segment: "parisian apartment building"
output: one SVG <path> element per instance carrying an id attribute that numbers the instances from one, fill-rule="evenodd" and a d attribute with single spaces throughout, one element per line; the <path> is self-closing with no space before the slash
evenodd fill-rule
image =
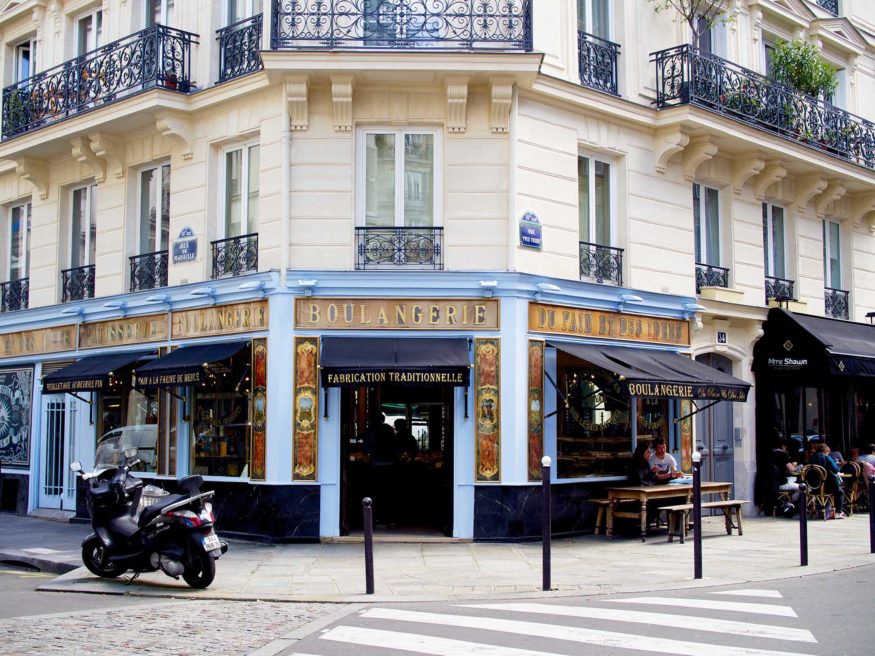
<path id="1" fill-rule="evenodd" d="M 704 480 L 732 482 L 733 495 L 758 513 L 758 474 L 781 437 L 795 454 L 823 441 L 847 455 L 875 438 L 875 4 L 868 0 L 726 0 L 685 17 L 662 1 L 628 0 L 4 0 L 0 5 L 2 104 L 0 147 L 0 504 L 5 512 L 87 517 L 70 462 L 92 468 L 97 450 L 137 449 L 139 477 L 169 491 L 183 475 L 201 475 L 215 493 L 220 531 L 259 539 L 318 541 L 361 532 L 363 497 L 372 497 L 378 529 L 475 540 L 516 540 L 539 535 L 542 471 L 550 474 L 556 533 L 592 533 L 605 488 L 626 485 L 636 445 L 662 439 L 686 473 L 699 452 Z M 808 44 L 832 82 L 812 92 L 779 75 L 782 58 Z"/>

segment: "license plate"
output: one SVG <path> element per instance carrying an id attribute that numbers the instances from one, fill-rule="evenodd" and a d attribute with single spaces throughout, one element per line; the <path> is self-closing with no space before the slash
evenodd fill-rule
<path id="1" fill-rule="evenodd" d="M 205 551 L 209 552 L 211 551 L 220 549 L 221 547 L 217 534 L 213 532 L 210 534 L 203 537 L 203 544 Z"/>

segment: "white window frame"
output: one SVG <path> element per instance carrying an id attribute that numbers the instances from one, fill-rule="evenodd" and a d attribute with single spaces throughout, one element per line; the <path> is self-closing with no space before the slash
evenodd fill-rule
<path id="1" fill-rule="evenodd" d="M 696 246 L 701 256 L 696 263 L 721 267 L 723 260 L 723 249 L 724 245 L 723 232 L 722 194 L 719 188 L 715 186 L 711 186 L 701 182 L 694 182 L 693 186 L 700 187 L 699 199 L 700 205 L 698 214 L 699 218 L 699 242 Z M 717 262 L 707 262 L 708 244 L 710 233 L 707 229 L 709 225 L 707 218 L 707 208 L 709 207 L 705 191 L 710 189 L 717 193 L 717 224 L 716 228 L 717 234 Z M 694 223 L 696 214 L 694 206 Z M 693 193 L 693 201 L 695 204 L 695 197 Z"/>
<path id="2" fill-rule="evenodd" d="M 80 184 L 70 188 L 69 193 L 70 204 L 69 209 L 69 230 L 71 236 L 67 256 L 68 268 L 73 268 L 94 265 L 95 261 L 90 261 L 92 247 L 91 240 L 92 216 L 96 226 L 97 220 L 96 208 L 92 208 L 96 201 L 97 183 Z M 84 251 L 85 261 L 77 263 L 73 263 L 73 244 L 76 237 L 73 233 L 73 212 L 75 208 L 73 201 L 75 192 L 84 189 L 86 190 L 85 216 L 87 217 L 88 225 L 85 233 L 86 237 Z"/>
<path id="3" fill-rule="evenodd" d="M 765 276 L 774 278 L 789 279 L 789 262 L 787 244 L 788 213 L 785 207 L 772 203 L 763 201 L 762 206 L 767 207 L 767 228 L 766 232 L 767 240 L 763 246 L 768 263 L 766 267 Z M 783 225 L 781 237 L 782 241 L 784 260 L 782 264 L 783 271 L 781 275 L 778 275 L 775 270 L 775 252 L 774 243 L 772 239 L 774 232 L 774 217 L 773 212 L 774 208 L 781 208 L 783 215 Z"/>
<path id="4" fill-rule="evenodd" d="M 155 20 L 154 5 L 153 0 L 144 0 L 143 4 L 144 18 L 144 26 L 151 27 L 156 24 L 169 25 L 172 23 L 173 14 L 176 9 L 175 4 L 175 0 L 160 0 L 159 17 L 157 21 Z"/>
<path id="5" fill-rule="evenodd" d="M 96 6 L 90 10 L 82 13 L 75 16 L 73 22 L 75 33 L 75 42 L 76 46 L 75 55 L 80 56 L 97 48 L 103 44 L 103 13 L 100 6 Z M 81 32 L 80 27 L 84 20 L 92 20 L 92 30 L 87 43 L 83 45 L 80 40 Z"/>
<path id="6" fill-rule="evenodd" d="M 842 260 L 842 230 L 840 222 L 829 219 L 823 219 L 823 245 L 824 267 L 824 287 L 832 289 L 843 289 L 844 282 Z M 829 226 L 834 225 L 838 227 L 838 243 L 836 246 L 838 257 L 838 274 L 839 282 L 836 288 L 831 284 L 832 274 L 833 273 L 829 256 L 832 245 Z"/>
<path id="7" fill-rule="evenodd" d="M 243 15 L 235 17 L 233 15 L 233 6 L 237 2 L 234 0 L 225 0 L 225 25 L 230 25 L 239 21 L 246 19 L 263 12 L 263 4 L 264 0 L 244 0 L 244 6 Z"/>
<path id="8" fill-rule="evenodd" d="M 158 174 L 158 183 L 155 190 L 156 197 L 153 201 L 157 210 L 154 240 L 156 245 L 155 252 L 169 249 L 169 242 L 170 238 L 168 232 L 168 244 L 162 243 L 161 232 L 161 221 L 160 217 L 164 209 L 162 205 L 162 176 L 164 166 L 169 168 L 168 175 L 172 183 L 172 169 L 170 161 L 164 161 L 138 168 L 136 177 L 137 193 L 136 199 L 137 205 L 136 213 L 137 217 L 137 255 L 142 255 L 153 251 L 147 249 L 141 242 L 143 217 L 141 213 L 142 209 L 143 188 L 142 179 L 143 172 L 154 171 Z M 169 197 L 167 210 L 169 215 Z"/>
<path id="9" fill-rule="evenodd" d="M 615 247 L 617 238 L 616 213 L 617 204 L 616 183 L 616 163 L 610 159 L 598 156 L 588 152 L 578 152 L 578 163 L 581 157 L 588 159 L 588 173 L 589 187 L 588 194 L 590 225 L 590 234 L 584 239 L 582 234 L 578 235 L 578 241 L 592 243 L 601 246 Z M 610 206 L 608 219 L 609 243 L 601 245 L 596 238 L 597 230 L 595 215 L 595 165 L 596 161 L 608 166 L 609 170 L 608 181 L 610 187 L 608 191 Z M 579 202 L 578 203 L 578 234 L 580 231 L 580 225 Z M 579 187 L 580 181 L 578 177 L 578 198 L 579 200 Z"/>
<path id="10" fill-rule="evenodd" d="M 242 150 L 241 174 L 242 195 L 243 199 L 242 206 L 241 235 L 251 234 L 255 228 L 252 224 L 252 219 L 249 215 L 249 205 L 248 201 L 249 191 L 249 167 L 250 149 L 258 146 L 260 160 L 260 141 L 248 141 L 226 146 L 221 150 L 219 166 L 220 184 L 219 213 L 220 219 L 218 229 L 218 239 L 230 238 L 227 232 L 226 199 L 227 195 L 226 163 L 228 154 L 238 150 Z"/>
<path id="11" fill-rule="evenodd" d="M 36 65 L 37 43 L 35 37 L 20 41 L 14 45 L 13 50 L 14 69 L 13 74 L 13 82 L 20 82 L 33 76 L 36 72 Z M 22 63 L 21 50 L 26 47 L 29 51 L 29 70 L 26 76 L 22 74 Z"/>
<path id="12" fill-rule="evenodd" d="M 614 25 L 613 14 L 614 4 L 612 0 L 605 0 L 607 4 L 608 35 L 595 35 L 592 22 L 594 14 L 593 9 L 593 4 L 594 0 L 582 0 L 585 4 L 585 14 L 583 22 L 584 24 L 584 32 L 604 39 L 609 41 L 613 41 L 614 29 Z M 579 4 L 580 0 L 575 4 L 576 20 L 576 25 L 579 26 L 581 22 L 581 18 L 579 14 Z"/>
<path id="13" fill-rule="evenodd" d="M 357 160 L 356 184 L 357 192 L 356 227 L 366 227 L 367 199 L 367 181 L 366 177 L 367 159 L 367 137 L 371 134 L 393 134 L 396 140 L 395 157 L 395 208 L 394 227 L 405 227 L 404 216 L 405 173 L 404 166 L 404 135 L 427 134 L 433 136 L 433 194 L 432 227 L 443 227 L 443 168 L 441 130 L 432 128 L 408 126 L 403 128 L 391 127 L 375 127 L 359 128 L 357 138 Z M 403 145 L 399 149 L 398 144 Z"/>
<path id="14" fill-rule="evenodd" d="M 16 209 L 20 209 L 23 213 L 25 224 L 22 240 L 22 255 L 24 262 L 22 269 L 24 273 L 15 280 L 29 278 L 30 252 L 30 233 L 32 225 L 32 205 L 30 201 L 26 201 L 21 203 L 15 203 L 9 206 L 6 215 L 7 219 L 6 240 L 6 254 L 4 272 L 4 279 L 8 281 L 13 281 L 12 272 L 13 214 Z"/>

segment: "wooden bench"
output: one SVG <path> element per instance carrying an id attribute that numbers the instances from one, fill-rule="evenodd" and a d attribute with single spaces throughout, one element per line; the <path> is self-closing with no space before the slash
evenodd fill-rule
<path id="1" fill-rule="evenodd" d="M 741 516 L 741 507 L 750 502 L 746 500 L 719 500 L 721 501 L 701 502 L 701 510 L 712 509 L 720 509 L 724 516 L 727 535 L 731 535 L 732 529 L 737 529 L 739 536 L 743 535 Z M 672 543 L 674 534 L 680 535 L 680 543 L 684 544 L 687 527 L 687 516 L 694 507 L 691 503 L 660 507 L 659 511 L 665 511 L 668 516 L 668 541 Z"/>
<path id="2" fill-rule="evenodd" d="M 587 502 L 597 506 L 597 513 L 594 532 L 597 536 L 601 530 L 604 530 L 607 507 L 610 503 L 608 499 L 604 498 L 592 498 L 587 500 Z"/>

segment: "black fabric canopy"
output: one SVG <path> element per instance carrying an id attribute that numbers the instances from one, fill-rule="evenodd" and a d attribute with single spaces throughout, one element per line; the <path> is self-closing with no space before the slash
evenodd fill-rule
<path id="1" fill-rule="evenodd" d="M 632 396 L 667 398 L 688 398 L 692 399 L 745 401 L 750 387 L 748 383 L 693 360 L 675 352 L 661 351 L 624 347 L 568 344 L 561 342 L 550 342 L 550 346 L 620 376 L 623 388 Z"/>
<path id="2" fill-rule="evenodd" d="M 205 365 L 227 359 L 234 355 L 249 344 L 248 340 L 185 347 L 181 348 L 136 369 L 134 377 L 134 386 L 141 388 L 168 387 L 183 385 L 194 385 L 203 381 L 205 373 Z"/>
<path id="3" fill-rule="evenodd" d="M 323 386 L 330 387 L 367 385 L 386 383 L 391 384 L 428 384 L 458 386 L 468 386 L 470 366 L 467 338 L 413 338 L 409 339 L 324 337 L 322 341 L 321 365 Z"/>
<path id="4" fill-rule="evenodd" d="M 780 308 L 771 308 L 764 326 L 764 335 L 755 348 L 754 368 L 757 373 L 816 377 L 825 375 L 875 377 L 875 326 L 847 321 L 793 313 Z"/>
<path id="5" fill-rule="evenodd" d="M 101 391 L 108 388 L 110 376 L 116 371 L 149 356 L 154 354 L 154 351 L 138 351 L 85 357 L 65 367 L 47 375 L 42 379 L 43 391 L 49 393 L 58 393 L 84 391 Z"/>

